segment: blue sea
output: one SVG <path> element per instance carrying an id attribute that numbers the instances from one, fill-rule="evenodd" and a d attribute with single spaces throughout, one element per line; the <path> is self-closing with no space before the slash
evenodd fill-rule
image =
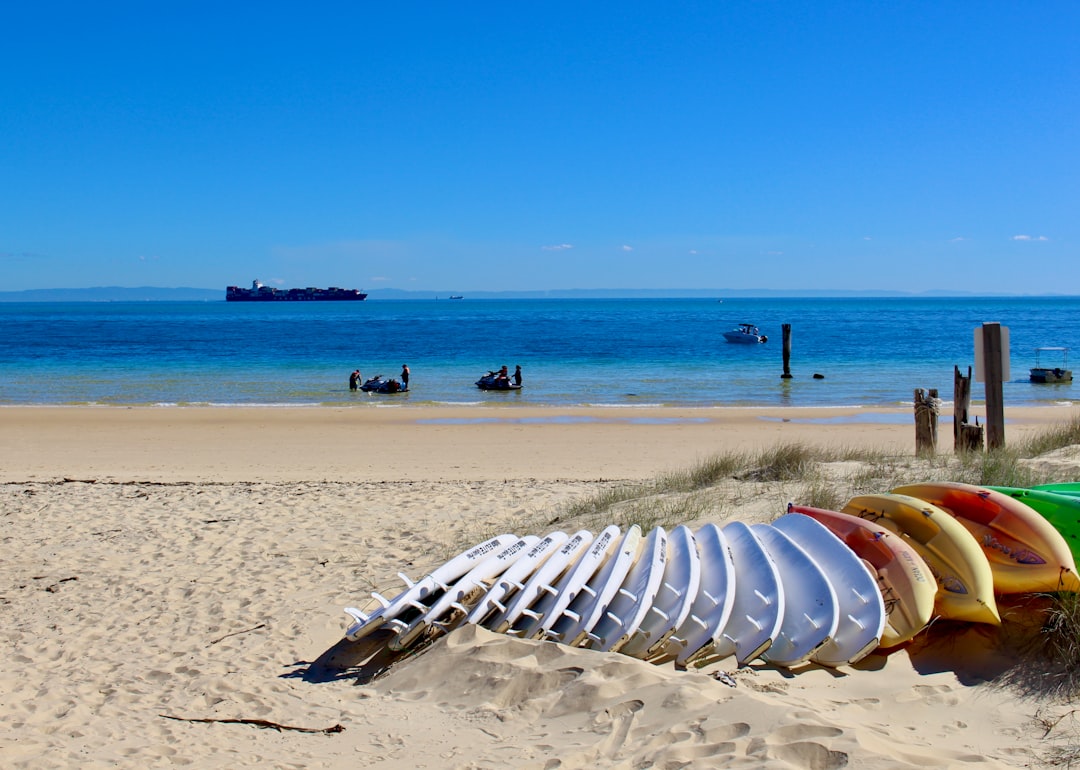
<path id="1" fill-rule="evenodd" d="M 974 364 L 974 330 L 988 321 L 1009 327 L 1011 375 L 1005 385 L 1005 406 L 1069 403 L 1080 394 L 1077 384 L 1039 385 L 1027 381 L 1037 346 L 1077 346 L 1080 298 L 477 299 L 460 300 L 371 300 L 356 302 L 242 304 L 221 302 L 0 303 L 0 405 L 323 405 L 371 408 L 394 405 L 663 406 L 898 406 L 912 403 L 914 388 L 938 388 L 943 399 L 951 400 L 954 364 L 964 371 Z M 409 393 L 384 395 L 348 391 L 349 372 L 397 377 L 406 362 L 412 371 Z M 512 392 L 481 392 L 474 384 L 480 375 L 504 365 L 522 365 L 525 388 Z M 770 339 L 762 345 L 726 344 L 722 332 L 744 322 L 756 324 Z M 781 379 L 783 323 L 792 325 L 791 380 Z M 974 385 L 973 401 L 983 400 L 982 385 Z M 1057 366 L 1061 360 L 1044 356 L 1044 365 Z"/>

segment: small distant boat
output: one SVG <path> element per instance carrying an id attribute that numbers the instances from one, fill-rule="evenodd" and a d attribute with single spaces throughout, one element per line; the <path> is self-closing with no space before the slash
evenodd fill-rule
<path id="1" fill-rule="evenodd" d="M 1041 347 L 1035 349 L 1036 357 L 1035 366 L 1030 369 L 1030 381 L 1036 383 L 1053 383 L 1072 382 L 1072 372 L 1067 367 L 1068 347 Z M 1057 367 L 1045 367 L 1041 365 L 1041 355 L 1050 352 L 1055 359 L 1060 354 L 1061 365 Z"/>
<path id="2" fill-rule="evenodd" d="M 450 295 L 449 298 L 451 300 L 459 300 L 463 299 L 463 295 Z"/>
<path id="3" fill-rule="evenodd" d="M 767 336 L 760 333 L 758 327 L 752 324 L 745 323 L 737 325 L 738 327 L 730 331 L 722 332 L 726 341 L 734 343 L 747 343 L 754 344 L 767 342 Z"/>

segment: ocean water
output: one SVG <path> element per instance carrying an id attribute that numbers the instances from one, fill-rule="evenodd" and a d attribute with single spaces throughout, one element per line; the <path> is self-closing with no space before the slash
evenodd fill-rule
<path id="1" fill-rule="evenodd" d="M 242 304 L 221 302 L 67 303 L 0 303 L 0 405 L 328 405 L 370 408 L 404 404 L 667 406 L 897 406 L 912 403 L 914 388 L 938 388 L 946 402 L 952 398 L 954 364 L 965 370 L 974 364 L 974 329 L 987 321 L 1009 327 L 1011 373 L 1004 392 L 1006 406 L 1072 402 L 1080 393 L 1073 384 L 1037 385 L 1027 381 L 1036 346 L 1074 346 L 1080 326 L 1080 298 L 608 299 L 473 300 Z M 346 385 L 351 370 L 397 378 L 404 362 L 411 366 L 411 391 L 395 395 L 350 393 Z M 515 392 L 483 392 L 474 386 L 480 374 L 503 365 L 522 365 L 525 387 Z M 721 333 L 742 322 L 755 323 L 770 339 L 763 345 L 726 344 Z M 791 380 L 782 379 L 782 323 L 792 324 Z M 974 384 L 973 401 L 983 400 L 982 385 Z"/>

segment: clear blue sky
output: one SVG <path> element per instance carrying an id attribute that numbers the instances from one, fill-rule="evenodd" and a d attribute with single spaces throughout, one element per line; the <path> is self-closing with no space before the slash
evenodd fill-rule
<path id="1" fill-rule="evenodd" d="M 1040 2 L 809 2 L 290 3 L 106 2 L 9 2 L 3 13 L 0 91 L 0 290 L 104 286 L 220 287 L 251 282 L 446 291 L 592 288 L 881 289 L 1080 294 L 1080 2 Z"/>

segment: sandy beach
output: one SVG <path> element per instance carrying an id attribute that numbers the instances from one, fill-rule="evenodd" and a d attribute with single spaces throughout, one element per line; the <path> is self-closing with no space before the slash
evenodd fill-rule
<path id="1" fill-rule="evenodd" d="M 569 504 L 605 487 L 684 468 L 719 452 L 759 450 L 782 442 L 872 448 L 903 457 L 914 454 L 914 431 L 909 410 L 803 409 L 157 408 L 0 408 L 1 605 L 7 663 L 0 668 L 0 754 L 8 767 L 526 767 L 766 767 L 775 768 L 1030 767 L 1069 732 L 1072 718 L 1063 719 L 1047 738 L 1045 720 L 1070 711 L 986 683 L 1003 664 L 987 631 L 974 629 L 949 649 L 922 643 L 833 671 L 814 666 L 792 673 L 757 663 L 737 671 L 733 659 L 688 672 L 610 654 L 462 629 L 370 682 L 355 664 L 368 652 L 339 643 L 348 623 L 342 607 L 365 604 L 372 590 L 397 593 L 399 571 L 416 578 L 465 546 L 498 532 L 544 534 Z M 729 494 L 728 505 L 696 521 L 774 518 L 791 490 L 755 481 Z M 1073 406 L 1007 410 L 1007 439 L 1016 439 L 1074 416 Z M 951 425 L 944 423 L 939 448 L 951 453 Z"/>

